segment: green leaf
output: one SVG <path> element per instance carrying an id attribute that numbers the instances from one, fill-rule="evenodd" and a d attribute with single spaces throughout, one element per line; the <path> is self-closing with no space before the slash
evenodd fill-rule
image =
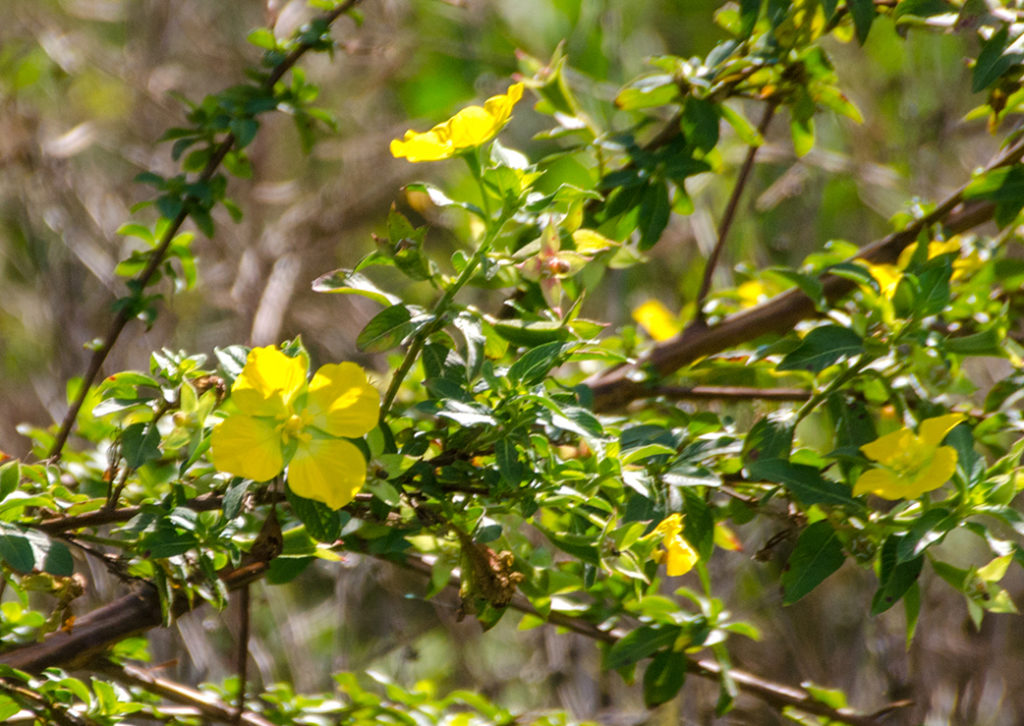
<path id="1" fill-rule="evenodd" d="M 920 556 L 911 560 L 900 562 L 897 555 L 903 535 L 891 535 L 884 543 L 879 556 L 879 573 L 880 587 L 873 597 L 870 611 L 872 615 L 877 615 L 892 607 L 917 580 L 923 567 L 924 558 Z"/>
<path id="2" fill-rule="evenodd" d="M 972 92 L 977 93 L 992 85 L 1014 65 L 1020 62 L 1022 57 L 1020 53 L 1007 54 L 1006 51 L 1011 42 L 1008 25 L 1002 25 L 983 45 L 973 69 L 972 78 Z"/>
<path id="3" fill-rule="evenodd" d="M 686 654 L 669 649 L 658 652 L 646 668 L 643 680 L 643 692 L 645 705 L 650 709 L 669 701 L 677 695 L 684 684 L 687 666 Z"/>
<path id="4" fill-rule="evenodd" d="M 32 547 L 27 537 L 19 530 L 0 525 L 0 559 L 7 563 L 14 570 L 21 573 L 29 573 L 33 571 L 36 562 Z"/>
<path id="5" fill-rule="evenodd" d="M 863 510 L 864 504 L 850 496 L 848 487 L 841 483 L 825 479 L 817 468 L 809 465 L 794 464 L 781 459 L 758 460 L 748 467 L 751 478 L 768 480 L 782 484 L 790 492 L 804 505 L 825 504 L 850 508 L 857 511 Z"/>
<path id="6" fill-rule="evenodd" d="M 958 9 L 946 0 L 902 0 L 895 8 L 892 15 L 894 21 L 898 22 L 903 18 L 908 16 L 913 17 L 925 18 L 950 12 L 954 12 Z"/>
<path id="7" fill-rule="evenodd" d="M 709 506 L 703 497 L 692 487 L 686 487 L 682 489 L 684 500 L 685 517 L 684 522 L 684 536 L 687 541 L 696 548 L 701 561 L 707 562 L 714 550 L 714 519 Z"/>
<path id="8" fill-rule="evenodd" d="M 719 138 L 719 125 L 720 117 L 716 105 L 706 100 L 690 96 L 686 100 L 681 121 L 681 126 L 688 144 L 702 151 L 709 151 L 717 145 Z"/>
<path id="9" fill-rule="evenodd" d="M 495 456 L 498 469 L 503 481 L 510 486 L 517 487 L 524 478 L 525 470 L 518 456 L 518 450 L 516 446 L 508 437 L 504 436 L 495 442 Z"/>
<path id="10" fill-rule="evenodd" d="M 385 306 L 399 305 L 401 298 L 381 290 L 363 274 L 342 268 L 318 277 L 312 284 L 312 289 L 317 292 L 326 293 L 353 294 L 365 297 Z"/>
<path id="11" fill-rule="evenodd" d="M 911 645 L 918 625 L 921 603 L 919 582 L 914 582 L 904 595 L 903 599 L 906 625 L 906 649 L 909 651 Z"/>
<path id="12" fill-rule="evenodd" d="M 401 304 L 396 304 L 382 311 L 369 321 L 357 338 L 357 347 L 366 352 L 381 352 L 396 347 L 401 344 L 403 340 L 421 327 L 426 321 L 422 318 L 414 318 L 413 314 L 409 307 Z"/>
<path id="13" fill-rule="evenodd" d="M 918 557 L 927 549 L 944 538 L 946 533 L 959 526 L 959 518 L 943 507 L 928 510 L 918 518 L 900 540 L 896 549 L 896 563 L 907 562 Z"/>
<path id="14" fill-rule="evenodd" d="M 605 652 L 603 660 L 603 668 L 607 670 L 613 670 L 634 664 L 641 660 L 650 656 L 659 650 L 674 644 L 683 631 L 680 626 L 659 624 L 640 627 L 631 631 L 617 641 Z"/>
<path id="15" fill-rule="evenodd" d="M 793 435 L 793 427 L 770 417 L 763 417 L 754 424 L 744 441 L 742 456 L 743 463 L 748 468 L 757 462 L 775 459 L 788 459 L 792 445 Z"/>
<path id="16" fill-rule="evenodd" d="M 277 46 L 277 41 L 271 29 L 263 27 L 252 30 L 245 39 L 251 44 L 266 50 L 274 50 Z"/>
<path id="17" fill-rule="evenodd" d="M 571 330 L 561 321 L 539 321 L 529 322 L 517 319 L 510 320 L 494 320 L 491 324 L 494 331 L 502 338 L 516 345 L 532 347 L 546 343 L 566 340 L 571 337 Z"/>
<path id="18" fill-rule="evenodd" d="M 671 210 L 671 205 L 667 185 L 663 182 L 651 184 L 645 192 L 640 206 L 639 219 L 640 242 L 638 246 L 641 251 L 646 251 L 657 243 L 668 223 Z"/>
<path id="19" fill-rule="evenodd" d="M 343 512 L 333 510 L 324 503 L 302 497 L 294 493 L 289 485 L 286 489 L 286 496 L 293 512 L 300 521 L 305 525 L 306 531 L 317 542 L 332 543 L 339 538 L 343 524 L 342 519 Z"/>
<path id="20" fill-rule="evenodd" d="M 436 414 L 453 421 L 463 426 L 473 426 L 477 425 L 494 426 L 498 423 L 491 410 L 480 404 L 463 402 L 449 399 L 444 401 L 443 407 Z"/>
<path id="21" fill-rule="evenodd" d="M 651 76 L 643 77 L 632 82 L 619 93 L 615 100 L 615 105 L 624 110 L 633 110 L 666 105 L 673 102 L 679 96 L 679 89 L 674 76 L 667 74 L 660 74 Z"/>
<path id="22" fill-rule="evenodd" d="M 1002 345 L 1002 335 L 994 328 L 990 328 L 981 332 L 959 337 L 951 337 L 944 340 L 942 345 L 947 352 L 960 355 L 979 356 L 1005 357 L 1006 353 Z"/>
<path id="23" fill-rule="evenodd" d="M 159 446 L 160 440 L 160 435 L 157 427 L 147 423 L 136 423 L 125 428 L 122 433 L 121 440 L 121 447 L 127 466 L 132 469 L 136 469 L 149 461 L 159 458 L 160 454 Z"/>
<path id="24" fill-rule="evenodd" d="M 780 267 L 772 267 L 768 272 L 796 285 L 814 304 L 817 311 L 824 313 L 829 309 L 828 302 L 824 294 L 824 287 L 819 277 L 802 273 L 791 269 Z"/>
<path id="25" fill-rule="evenodd" d="M 848 6 L 853 19 L 855 28 L 859 43 L 863 45 L 867 38 L 876 13 L 875 9 L 874 0 L 847 0 Z"/>
<path id="26" fill-rule="evenodd" d="M 791 555 L 786 570 L 781 577 L 784 593 L 783 604 L 792 604 L 809 593 L 843 564 L 845 559 L 842 547 L 836 534 L 831 525 L 826 521 L 822 520 L 809 525 L 801 534 Z"/>
<path id="27" fill-rule="evenodd" d="M 0 466 L 0 502 L 4 499 L 18 488 L 21 476 L 20 465 L 19 460 L 12 460 Z"/>
<path id="28" fill-rule="evenodd" d="M 508 379 L 514 383 L 519 383 L 529 386 L 538 383 L 546 377 L 551 369 L 560 363 L 564 352 L 569 346 L 560 342 L 551 342 L 531 349 L 510 366 L 507 373 Z"/>
<path id="29" fill-rule="evenodd" d="M 857 334 L 848 329 L 833 325 L 826 325 L 814 329 L 803 339 L 799 347 L 784 357 L 778 366 L 777 370 L 804 370 L 817 373 L 845 358 L 864 353 L 863 341 Z"/>
<path id="30" fill-rule="evenodd" d="M 763 137 L 757 129 L 744 115 L 723 104 L 718 107 L 718 111 L 722 117 L 733 129 L 736 133 L 739 139 L 748 146 L 758 146 L 762 145 L 764 141 Z"/>

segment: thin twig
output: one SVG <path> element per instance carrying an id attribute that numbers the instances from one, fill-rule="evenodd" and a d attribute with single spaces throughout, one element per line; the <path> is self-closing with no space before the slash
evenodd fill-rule
<path id="1" fill-rule="evenodd" d="M 228 704 L 210 694 L 201 692 L 172 680 L 155 676 L 149 671 L 130 665 L 117 665 L 108 661 L 100 666 L 99 670 L 108 676 L 128 685 L 137 687 L 160 696 L 172 702 L 190 707 L 205 719 L 229 723 L 233 722 L 236 717 L 235 710 Z M 270 722 L 254 712 L 243 712 L 238 723 L 248 726 L 271 726 Z"/>
<path id="2" fill-rule="evenodd" d="M 59 459 L 85 399 L 103 364 L 131 317 L 128 306 L 122 306 L 118 311 L 102 343 L 94 351 L 78 392 L 63 420 L 48 455 L 49 459 L 55 461 Z M 173 239 L 190 214 L 190 203 L 195 201 L 194 197 L 185 197 L 182 208 L 168 227 L 145 267 L 133 281 L 139 290 L 144 289 L 149 283 L 159 267 L 165 261 L 167 252 Z M 269 75 L 263 83 L 264 90 L 272 91 L 274 86 L 297 62 L 313 46 L 309 43 L 300 43 Z M 210 182 L 216 170 L 235 144 L 234 133 L 228 133 L 221 143 L 216 147 L 208 163 L 199 176 L 197 182 Z M 324 14 L 321 18 L 328 26 L 362 0 L 348 0 L 336 8 Z"/>
<path id="3" fill-rule="evenodd" d="M 741 669 L 729 668 L 727 674 L 742 691 L 761 700 L 779 710 L 790 707 L 852 726 L 881 726 L 881 722 L 873 716 L 858 714 L 847 708 L 835 709 L 816 699 L 808 691 L 768 680 Z M 554 611 L 545 615 L 538 611 L 522 594 L 516 594 L 508 606 L 517 611 L 537 617 L 549 623 L 566 629 L 591 639 L 610 644 L 617 642 L 630 631 L 623 629 L 603 629 L 583 619 Z M 726 675 L 721 665 L 713 660 L 687 657 L 687 670 L 695 676 L 718 682 Z M 424 559 L 412 556 L 396 559 L 374 555 L 404 569 L 417 572 L 428 578 L 432 576 L 432 565 Z M 457 571 L 453 571 L 447 587 L 458 591 L 461 582 Z M 888 704 L 876 713 L 885 713 L 905 705 L 905 701 L 898 704 Z"/>
<path id="4" fill-rule="evenodd" d="M 238 692 L 236 702 L 236 712 L 232 723 L 236 726 L 242 723 L 245 706 L 248 665 L 248 652 L 250 636 L 250 585 L 246 584 L 240 589 L 238 602 L 240 619 L 237 649 L 237 661 L 236 665 L 238 681 Z"/>
<path id="5" fill-rule="evenodd" d="M 716 243 L 706 263 L 703 278 L 695 303 L 695 321 L 700 324 L 704 323 L 703 307 L 711 288 L 712 280 L 728 235 L 735 218 L 739 202 L 750 176 L 759 146 L 753 144 L 749 147 L 718 227 Z M 758 129 L 759 136 L 763 138 L 777 108 L 776 103 L 769 103 L 765 108 Z"/>

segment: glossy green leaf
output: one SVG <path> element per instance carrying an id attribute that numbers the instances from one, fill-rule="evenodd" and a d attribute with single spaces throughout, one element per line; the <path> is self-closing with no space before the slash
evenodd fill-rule
<path id="1" fill-rule="evenodd" d="M 643 692 L 645 705 L 650 709 L 669 701 L 677 695 L 684 684 L 687 667 L 687 660 L 685 654 L 671 649 L 659 651 L 652 659 L 645 671 L 643 679 Z"/>
<path id="2" fill-rule="evenodd" d="M 814 329 L 803 339 L 799 347 L 784 357 L 778 366 L 778 370 L 805 370 L 815 373 L 819 372 L 843 359 L 858 355 L 864 352 L 863 342 L 860 336 L 848 329 L 833 325 L 826 325 Z"/>
<path id="3" fill-rule="evenodd" d="M 826 521 L 819 521 L 810 525 L 802 532 L 790 557 L 782 578 L 784 604 L 792 604 L 805 596 L 839 568 L 845 561 L 842 545 L 831 525 Z"/>
<path id="4" fill-rule="evenodd" d="M 648 625 L 634 629 L 613 644 L 604 654 L 603 665 L 604 669 L 613 670 L 634 664 L 639 661 L 652 655 L 662 648 L 670 647 L 683 632 L 681 627 L 673 625 Z"/>

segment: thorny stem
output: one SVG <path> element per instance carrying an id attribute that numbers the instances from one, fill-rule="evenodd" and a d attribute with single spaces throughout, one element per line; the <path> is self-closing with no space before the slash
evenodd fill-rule
<path id="1" fill-rule="evenodd" d="M 385 421 L 402 382 L 415 362 L 427 339 L 445 325 L 445 315 L 456 294 L 469 282 L 476 270 L 486 257 L 494 241 L 510 215 L 506 209 L 490 227 L 487 234 L 456 280 L 450 285 L 435 305 L 431 314 L 432 320 L 415 335 L 399 367 L 396 371 L 386 392 L 381 406 L 379 421 Z"/>
<path id="2" fill-rule="evenodd" d="M 86 397 L 102 366 L 132 316 L 126 306 L 118 310 L 100 346 L 94 350 L 79 390 L 61 424 L 48 455 L 49 460 L 55 461 L 59 459 Z M 140 291 L 147 286 L 160 266 L 165 261 L 168 248 L 178 231 L 190 214 L 190 203 L 196 200 L 191 196 L 185 198 L 182 208 L 169 225 L 146 266 L 132 282 Z M 282 63 L 275 67 L 264 82 L 263 87 L 269 91 L 297 62 L 312 46 L 308 43 L 302 43 L 292 50 Z M 217 147 L 197 181 L 208 182 L 235 143 L 234 134 L 229 133 Z M 322 20 L 328 25 L 362 1 L 349 0 L 323 15 Z"/>
<path id="3" fill-rule="evenodd" d="M 750 145 L 718 227 L 716 243 L 707 261 L 701 285 L 695 303 L 695 324 L 704 325 L 703 306 L 710 291 L 713 276 L 730 230 L 735 218 L 738 204 L 750 176 L 759 146 Z M 762 139 L 777 109 L 776 103 L 768 103 L 758 126 L 758 132 Z"/>

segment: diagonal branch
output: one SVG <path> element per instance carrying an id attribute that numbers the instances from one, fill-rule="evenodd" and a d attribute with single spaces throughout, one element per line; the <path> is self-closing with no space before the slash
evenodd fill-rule
<path id="1" fill-rule="evenodd" d="M 121 306 L 118 311 L 100 345 L 94 350 L 79 390 L 61 424 L 49 453 L 49 459 L 59 459 L 86 397 L 102 366 L 127 324 L 133 316 L 128 306 Z M 188 201 L 195 201 L 194 197 L 187 197 L 181 210 L 171 222 L 151 256 L 146 266 L 131 283 L 140 290 L 147 286 L 165 259 L 173 239 L 191 213 Z M 314 45 L 310 42 L 303 42 L 296 46 L 265 80 L 263 86 L 267 90 L 272 90 L 274 86 Z M 198 182 L 209 182 L 223 160 L 235 145 L 236 140 L 234 134 L 229 132 L 213 152 L 209 161 L 197 179 Z M 362 0 L 346 0 L 331 11 L 324 13 L 320 19 L 328 26 L 359 3 Z"/>
<path id="2" fill-rule="evenodd" d="M 759 145 L 750 145 L 719 224 L 716 243 L 706 263 L 701 286 L 697 295 L 695 305 L 696 320 L 703 323 L 704 319 L 703 307 L 710 290 L 715 271 L 737 211 L 739 202 L 751 174 Z M 765 108 L 757 130 L 762 139 L 777 109 L 776 103 L 770 103 Z"/>
<path id="3" fill-rule="evenodd" d="M 242 726 L 272 726 L 271 722 L 251 711 L 239 712 L 223 701 L 212 696 L 172 680 L 153 675 L 150 671 L 130 665 L 121 665 L 107 662 L 99 666 L 100 672 L 127 685 L 137 687 L 158 695 L 169 701 L 189 707 L 204 719 L 229 723 L 237 719 Z"/>
<path id="4" fill-rule="evenodd" d="M 780 711 L 789 706 L 807 713 L 826 717 L 834 722 L 857 726 L 882 726 L 875 717 L 858 714 L 847 708 L 835 709 L 816 699 L 807 691 L 768 680 L 743 670 L 731 667 L 725 675 L 720 664 L 713 660 L 687 657 L 687 671 L 699 677 L 718 682 L 726 675 L 731 678 L 740 690 L 767 703 Z M 517 592 L 508 606 L 517 611 L 535 616 L 549 623 L 566 629 L 594 640 L 610 644 L 617 642 L 630 631 L 622 629 L 606 630 L 580 618 L 553 611 L 546 615 L 542 614 L 521 594 Z M 406 555 L 403 559 L 386 559 L 393 565 L 416 572 L 428 578 L 432 576 L 432 566 L 426 559 Z M 462 580 L 453 572 L 447 587 L 458 591 Z M 908 705 L 901 703 L 888 705 L 883 711 Z"/>
<path id="5" fill-rule="evenodd" d="M 0 664 L 31 672 L 57 666 L 72 669 L 88 665 L 114 644 L 127 637 L 159 626 L 164 622 L 159 596 L 154 586 L 144 585 L 134 592 L 124 596 L 79 618 L 72 630 L 53 633 L 40 643 L 33 643 L 0 655 Z M 879 726 L 879 722 L 873 718 L 855 714 L 847 709 L 834 709 L 816 700 L 807 691 L 771 681 L 738 669 L 730 669 L 728 674 L 742 691 L 780 709 L 789 706 L 851 726 Z M 508 605 L 517 611 L 534 615 L 552 624 L 601 642 L 613 643 L 625 635 L 626 630 L 605 630 L 583 619 L 556 612 L 544 616 L 523 596 L 517 592 Z M 237 590 L 263 577 L 268 563 L 258 561 L 223 574 L 222 578 L 229 590 Z M 723 676 L 721 666 L 713 660 L 689 658 L 687 670 L 699 677 L 720 682 Z M 388 559 L 392 564 L 430 577 L 432 568 L 426 559 L 408 556 L 400 560 Z M 182 596 L 171 604 L 171 616 L 179 617 L 199 604 Z M 453 573 L 448 586 L 457 591 L 462 581 Z"/>
<path id="6" fill-rule="evenodd" d="M 732 315 L 714 325 L 692 324 L 676 337 L 657 345 L 634 363 L 620 366 L 593 377 L 586 382 L 592 392 L 594 411 L 607 411 L 620 408 L 631 401 L 651 395 L 651 389 L 660 379 L 701 358 L 756 339 L 766 334 L 781 334 L 790 331 L 796 323 L 817 315 L 814 301 L 797 289 L 791 289 L 757 306 Z M 980 225 L 992 219 L 996 207 L 990 202 L 963 202 L 965 185 L 948 197 L 931 212 L 898 231 L 865 246 L 853 259 L 862 259 L 876 263 L 895 261 L 902 250 L 915 241 L 921 231 L 940 222 L 950 233 L 959 233 Z M 851 280 L 826 273 L 820 277 L 826 299 L 831 303 L 848 294 L 856 285 Z M 987 166 L 989 170 L 1018 163 L 1024 155 L 1024 140 L 1018 140 Z"/>

